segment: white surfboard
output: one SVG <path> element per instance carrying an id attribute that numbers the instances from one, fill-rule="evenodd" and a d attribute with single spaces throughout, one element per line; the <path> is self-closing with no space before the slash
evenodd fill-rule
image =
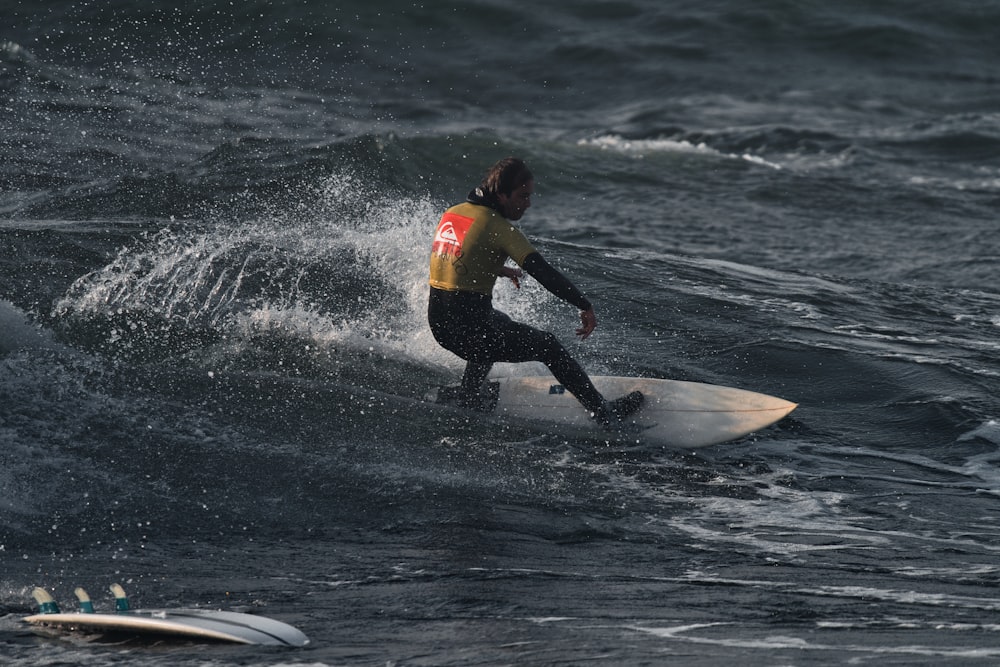
<path id="1" fill-rule="evenodd" d="M 24 621 L 38 628 L 52 632 L 73 632 L 95 635 L 111 634 L 182 639 L 193 641 L 216 641 L 246 644 L 300 647 L 307 645 L 310 641 L 301 631 L 285 623 L 265 617 L 242 613 L 199 609 L 139 610 L 126 609 L 113 614 L 88 612 L 62 613 L 44 591 L 36 588 L 36 598 L 40 601 L 42 613 L 26 617 Z M 84 601 L 81 597 L 81 609 L 93 607 L 84 607 Z"/>
<path id="2" fill-rule="evenodd" d="M 733 440 L 760 430 L 780 420 L 796 408 L 797 404 L 774 396 L 728 387 L 676 380 L 599 376 L 591 376 L 596 387 L 609 401 L 638 389 L 645 397 L 643 407 L 616 429 L 608 430 L 597 424 L 575 398 L 550 376 L 492 378 L 497 396 L 493 414 L 503 419 L 532 422 L 552 426 L 557 433 L 606 440 L 634 440 L 658 446 L 681 448 L 698 448 Z"/>

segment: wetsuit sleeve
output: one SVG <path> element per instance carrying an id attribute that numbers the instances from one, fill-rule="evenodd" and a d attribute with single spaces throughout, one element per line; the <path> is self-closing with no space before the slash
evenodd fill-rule
<path id="1" fill-rule="evenodd" d="M 591 310 L 591 304 L 578 288 L 569 281 L 565 276 L 552 266 L 538 253 L 534 252 L 528 255 L 521 267 L 552 294 L 584 311 Z"/>

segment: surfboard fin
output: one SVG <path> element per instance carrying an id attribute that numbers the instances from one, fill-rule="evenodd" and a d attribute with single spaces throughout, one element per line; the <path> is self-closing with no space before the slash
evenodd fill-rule
<path id="1" fill-rule="evenodd" d="M 95 609 L 89 596 L 85 590 L 81 587 L 77 587 L 74 591 L 79 603 L 79 611 L 82 613 L 95 613 Z"/>
<path id="2" fill-rule="evenodd" d="M 44 614 L 57 614 L 61 612 L 58 605 L 49 593 L 44 589 L 40 587 L 36 587 L 33 591 L 32 594 L 39 606 L 39 613 Z"/>
<path id="3" fill-rule="evenodd" d="M 127 596 L 122 586 L 116 583 L 111 585 L 110 589 L 115 598 L 116 612 L 125 612 L 130 610 Z"/>

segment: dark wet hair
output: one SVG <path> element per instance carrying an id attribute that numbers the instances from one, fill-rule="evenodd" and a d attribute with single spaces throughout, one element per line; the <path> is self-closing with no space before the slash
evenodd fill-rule
<path id="1" fill-rule="evenodd" d="M 480 185 L 480 189 L 487 196 L 505 195 L 509 196 L 515 190 L 533 179 L 533 175 L 523 160 L 515 157 L 508 157 L 497 162 L 488 170 Z"/>

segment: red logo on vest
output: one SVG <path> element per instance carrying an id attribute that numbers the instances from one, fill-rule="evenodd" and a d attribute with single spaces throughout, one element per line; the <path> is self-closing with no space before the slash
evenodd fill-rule
<path id="1" fill-rule="evenodd" d="M 475 219 L 446 212 L 439 223 L 432 247 L 432 252 L 437 255 L 448 256 L 460 256 L 464 238 Z"/>

